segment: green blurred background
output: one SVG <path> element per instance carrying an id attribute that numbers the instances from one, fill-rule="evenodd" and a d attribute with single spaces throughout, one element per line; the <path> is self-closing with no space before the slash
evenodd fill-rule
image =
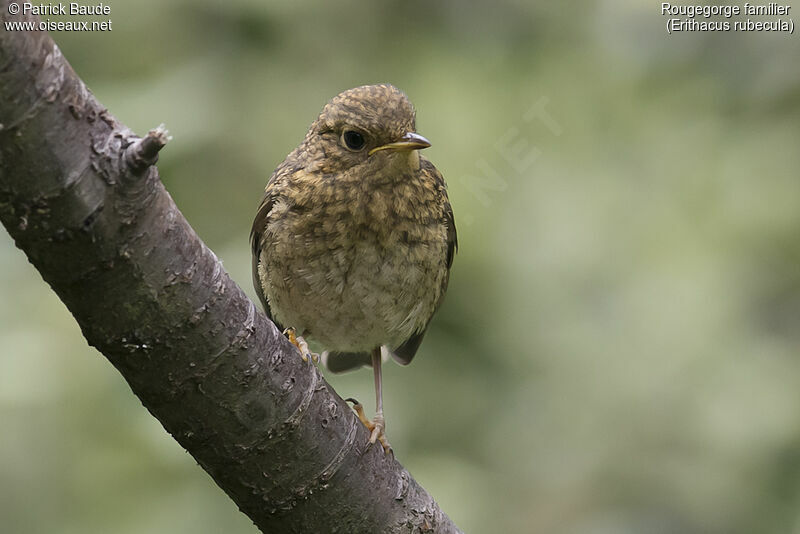
<path id="1" fill-rule="evenodd" d="M 461 242 L 446 300 L 412 366 L 385 369 L 385 399 L 389 437 L 399 458 L 460 526 L 470 532 L 547 533 L 800 533 L 800 44 L 796 35 L 767 33 L 668 33 L 658 4 L 620 0 L 541 2 L 437 2 L 140 0 L 111 2 L 112 32 L 53 34 L 74 68 L 102 103 L 140 135 L 163 121 L 174 137 L 159 159 L 161 178 L 192 225 L 251 296 L 249 229 L 264 183 L 274 167 L 300 140 L 326 100 L 342 90 L 365 83 L 390 82 L 405 90 L 418 109 L 418 130 L 434 143 L 426 152 L 448 180 Z M 0 234 L 0 530 L 4 533 L 253 533 L 250 522 L 141 406 L 117 372 L 84 341 L 75 322 L 4 231 Z M 372 374 L 365 371 L 328 378 L 340 394 L 370 399 Z"/>

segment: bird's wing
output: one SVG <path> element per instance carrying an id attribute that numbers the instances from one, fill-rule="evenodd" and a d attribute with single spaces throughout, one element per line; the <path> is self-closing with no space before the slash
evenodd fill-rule
<path id="1" fill-rule="evenodd" d="M 274 318 L 262 286 L 258 271 L 261 253 L 264 246 L 264 231 L 270 219 L 270 214 L 278 196 L 275 192 L 277 182 L 290 179 L 291 175 L 302 170 L 303 166 L 299 163 L 300 159 L 297 154 L 303 145 L 291 152 L 287 157 L 275 170 L 270 177 L 265 188 L 265 192 L 260 204 L 251 229 L 250 239 L 252 254 L 252 274 L 254 287 L 268 318 L 281 330 L 285 329 Z"/>
<path id="2" fill-rule="evenodd" d="M 431 179 L 435 181 L 443 199 L 443 215 L 442 222 L 446 227 L 447 248 L 445 261 L 447 269 L 442 281 L 440 296 L 435 304 L 434 311 L 423 328 L 415 333 L 411 337 L 398 347 L 394 348 L 391 352 L 395 360 L 404 365 L 410 364 L 418 349 L 433 316 L 441 304 L 448 285 L 450 269 L 452 265 L 455 253 L 458 247 L 456 228 L 452 208 L 446 193 L 446 184 L 442 175 L 431 162 L 424 158 L 420 158 L 422 171 L 431 175 Z"/>
<path id="3" fill-rule="evenodd" d="M 292 152 L 287 157 L 275 170 L 270 177 L 265 188 L 265 192 L 252 225 L 250 236 L 252 252 L 252 273 L 255 290 L 262 304 L 266 314 L 281 331 L 285 328 L 274 319 L 262 286 L 258 271 L 262 249 L 265 245 L 264 238 L 264 232 L 270 220 L 270 215 L 273 207 L 278 198 L 276 185 L 280 182 L 290 179 L 291 175 L 302 170 L 301 158 L 297 156 L 303 145 L 301 145 Z"/>
<path id="4" fill-rule="evenodd" d="M 264 237 L 263 233 L 269 220 L 269 216 L 275 201 L 275 197 L 268 186 L 260 204 L 251 229 L 250 239 L 252 254 L 252 269 L 253 285 L 266 314 L 270 320 L 274 322 L 279 329 L 283 330 L 282 326 L 276 323 L 271 311 L 261 283 L 258 270 L 262 249 L 264 245 Z"/>

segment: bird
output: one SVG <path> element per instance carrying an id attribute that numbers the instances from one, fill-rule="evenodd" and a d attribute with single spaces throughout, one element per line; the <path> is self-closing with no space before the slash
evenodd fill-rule
<path id="1" fill-rule="evenodd" d="M 375 416 L 369 421 L 357 399 L 347 399 L 370 433 L 369 444 L 379 441 L 386 453 L 392 450 L 386 437 L 382 393 L 382 349 L 404 366 L 412 362 L 429 325 L 444 296 L 458 244 L 454 217 L 443 174 L 419 152 L 432 144 L 416 131 L 416 111 L 405 93 L 389 83 L 354 87 L 330 99 L 310 126 L 302 142 L 275 169 L 267 183 L 251 229 L 252 271 L 255 290 L 268 317 L 287 335 L 305 361 L 320 358 L 309 350 L 308 340 L 322 349 L 322 361 L 331 372 L 343 372 L 366 366 L 373 367 L 376 401 Z"/>

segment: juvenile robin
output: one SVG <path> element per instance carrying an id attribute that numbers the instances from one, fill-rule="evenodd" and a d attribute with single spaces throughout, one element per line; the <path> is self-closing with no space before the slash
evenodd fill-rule
<path id="1" fill-rule="evenodd" d="M 418 350 L 428 326 L 445 293 L 457 242 L 454 218 L 441 172 L 418 152 L 431 144 L 415 131 L 415 110 L 405 94 L 390 84 L 357 87 L 340 93 L 326 104 L 302 141 L 272 173 L 251 229 L 254 286 L 269 318 L 289 335 L 305 361 L 311 355 L 306 339 L 324 348 L 323 359 L 330 371 L 341 372 L 367 365 L 373 366 L 376 395 L 376 415 L 370 422 L 357 401 L 350 399 L 360 419 L 371 432 L 369 443 L 379 441 L 388 452 L 382 401 L 381 347 L 388 351 L 401 365 L 409 364 Z"/>

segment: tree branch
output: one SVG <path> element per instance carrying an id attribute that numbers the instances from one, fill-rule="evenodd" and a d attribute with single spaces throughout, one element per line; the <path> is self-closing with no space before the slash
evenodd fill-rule
<path id="1" fill-rule="evenodd" d="M 73 314 L 88 342 L 104 354 L 121 373 L 144 405 L 263 532 L 458 532 L 457 528 L 406 470 L 378 446 L 367 447 L 368 433 L 313 365 L 307 364 L 229 277 L 218 260 L 193 231 L 164 188 L 153 165 L 168 138 L 162 127 L 139 139 L 96 101 L 45 32 L 0 30 L 0 219 L 17 244 Z M 35 18 L 8 16 L 8 0 L 0 0 L 3 20 L 39 21 Z"/>

